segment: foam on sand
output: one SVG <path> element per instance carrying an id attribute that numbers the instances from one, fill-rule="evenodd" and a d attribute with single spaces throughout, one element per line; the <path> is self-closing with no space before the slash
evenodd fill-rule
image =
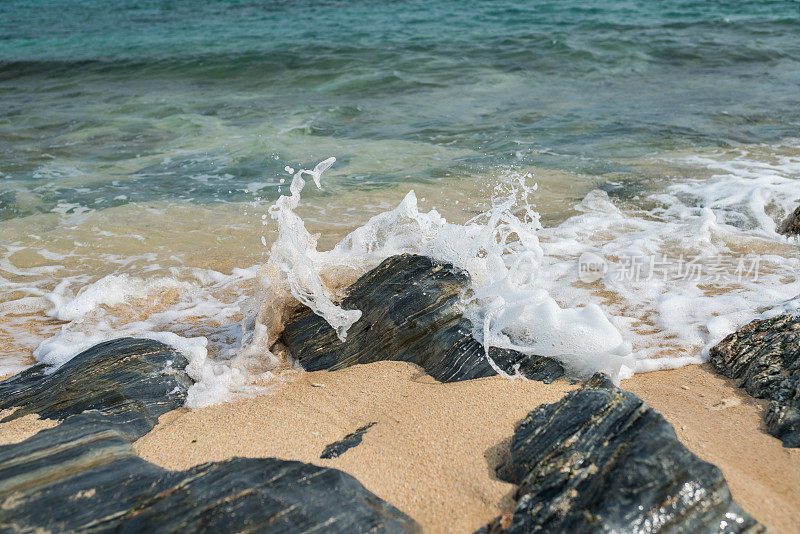
<path id="1" fill-rule="evenodd" d="M 124 334 L 149 337 L 169 343 L 189 356 L 191 375 L 197 382 L 190 392 L 188 406 L 199 407 L 269 390 L 294 363 L 276 344 L 287 313 L 304 304 L 328 321 L 342 340 L 361 312 L 338 307 L 342 289 L 387 257 L 402 253 L 423 254 L 466 270 L 472 278 L 472 292 L 464 297 L 463 308 L 474 324 L 474 337 L 487 345 L 558 358 L 578 376 L 603 371 L 617 381 L 638 372 L 672 368 L 704 361 L 708 347 L 756 315 L 796 310 L 800 284 L 795 274 L 800 266 L 796 239 L 776 234 L 774 225 L 800 201 L 800 157 L 766 157 L 745 152 L 732 158 L 729 153 L 707 155 L 706 167 L 723 166 L 724 173 L 702 180 L 683 180 L 651 192 L 643 192 L 635 203 L 624 203 L 597 189 L 575 206 L 576 214 L 555 226 L 543 228 L 534 206 L 537 188 L 530 175 L 508 171 L 501 176 L 486 210 L 462 224 L 447 221 L 436 209 L 422 210 L 412 189 L 395 208 L 379 213 L 328 250 L 318 250 L 318 235 L 311 234 L 297 212 L 307 175 L 321 188 L 321 176 L 336 160 L 328 157 L 313 169 L 295 172 L 288 192 L 266 211 L 278 229 L 264 264 L 234 271 L 229 275 L 207 269 L 173 268 L 167 276 L 111 275 L 80 287 L 80 279 L 67 279 L 54 290 L 30 297 L 20 307 L 43 306 L 49 316 L 64 321 L 59 333 L 41 342 L 34 354 L 38 360 L 58 364 L 94 343 Z M 582 279 L 578 260 L 589 255 L 605 267 L 594 280 Z M 689 264 L 702 268 L 698 276 L 686 276 Z"/>

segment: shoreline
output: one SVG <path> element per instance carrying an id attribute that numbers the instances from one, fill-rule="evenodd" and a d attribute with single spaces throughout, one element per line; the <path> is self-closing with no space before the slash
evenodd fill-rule
<path id="1" fill-rule="evenodd" d="M 657 531 L 800 534 L 800 91 L 800 2 L 608 3 L 587 7 L 584 2 L 159 2 L 86 0 L 80 3 L 5 2 L 0 20 L 0 155 L 0 531 L 292 532 L 402 532 L 494 534 Z"/>

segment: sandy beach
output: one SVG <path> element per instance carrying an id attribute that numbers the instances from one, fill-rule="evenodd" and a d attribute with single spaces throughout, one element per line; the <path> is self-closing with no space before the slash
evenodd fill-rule
<path id="1" fill-rule="evenodd" d="M 515 486 L 498 479 L 494 471 L 506 454 L 516 424 L 535 406 L 554 402 L 578 386 L 563 380 L 548 384 L 495 377 L 452 383 L 438 383 L 412 363 L 379 362 L 332 372 L 292 372 L 282 387 L 269 394 L 194 411 L 183 408 L 162 416 L 156 428 L 133 444 L 139 456 L 167 469 L 182 470 L 206 462 L 236 457 L 277 457 L 337 468 L 353 475 L 370 490 L 418 521 L 427 532 L 471 532 L 512 508 Z M 724 473 L 734 498 L 747 512 L 777 532 L 797 532 L 800 521 L 800 497 L 795 488 L 800 476 L 800 450 L 784 448 L 779 440 L 765 433 L 763 418 L 765 402 L 748 396 L 731 381 L 714 373 L 707 364 L 637 375 L 620 386 L 640 396 L 672 423 L 681 442 L 701 458 L 718 466 Z M 20 442 L 39 431 L 55 426 L 57 422 L 30 415 L 0 425 L 0 445 Z M 320 459 L 324 446 L 373 421 L 361 444 L 334 459 Z M 11 410 L 0 413 L 0 419 L 10 414 Z"/>
<path id="2" fill-rule="evenodd" d="M 495 377 L 449 384 L 438 383 L 410 363 L 380 362 L 336 371 L 298 374 L 276 393 L 195 411 L 181 409 L 162 416 L 158 426 L 134 444 L 138 453 L 147 460 L 170 469 L 183 469 L 205 462 L 238 456 L 292 459 L 341 469 L 357 477 L 366 487 L 417 520 L 427 532 L 471 532 L 509 509 L 515 486 L 498 480 L 494 472 L 507 448 L 516 423 L 538 404 L 554 402 L 576 386 L 562 380 L 552 384 Z M 747 396 L 730 381 L 712 373 L 706 366 L 688 366 L 682 369 L 637 375 L 621 385 L 640 396 L 672 422 L 681 441 L 697 455 L 721 468 L 735 498 L 747 512 L 779 532 L 795 532 L 800 524 L 800 495 L 794 490 L 800 477 L 800 450 L 783 448 L 780 441 L 763 432 L 762 403 Z M 367 432 L 361 445 L 334 459 L 324 460 L 318 457 L 327 444 L 370 422 L 378 423 Z"/>
<path id="3" fill-rule="evenodd" d="M 21 442 L 42 430 L 56 426 L 59 422 L 52 420 L 42 419 L 34 415 L 26 415 L 15 420 L 4 423 L 0 423 L 0 446 Z M 16 410 L 2 410 L 0 413 L 0 420 L 12 414 Z"/>

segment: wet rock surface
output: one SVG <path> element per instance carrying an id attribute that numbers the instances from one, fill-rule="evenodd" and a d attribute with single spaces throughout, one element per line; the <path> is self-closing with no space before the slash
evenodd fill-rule
<path id="1" fill-rule="evenodd" d="M 386 360 L 411 362 L 421 366 L 428 374 L 443 382 L 480 378 L 497 374 L 486 358 L 484 347 L 472 337 L 472 324 L 464 318 L 459 304 L 462 296 L 469 286 L 469 274 L 448 264 L 439 264 L 424 256 L 405 254 L 389 258 L 355 282 L 347 291 L 347 297 L 339 304 L 345 309 L 359 309 L 363 315 L 348 331 L 346 342 L 342 342 L 326 321 L 307 308 L 300 309 L 287 321 L 281 340 L 305 369 L 309 371 L 341 369 L 352 365 Z M 492 348 L 488 354 L 503 371 L 513 373 L 516 368 L 528 378 L 548 382 L 564 376 L 564 367 L 554 359 L 536 356 L 527 356 L 515 351 Z"/>
<path id="2" fill-rule="evenodd" d="M 0 531 L 109 531 L 308 532 L 417 532 L 417 523 L 365 489 L 356 479 L 340 471 L 281 459 L 235 459 L 201 465 L 181 472 L 168 471 L 136 457 L 131 443 L 152 429 L 159 415 L 181 405 L 191 382 L 183 371 L 185 360 L 168 346 L 152 341 L 125 338 L 93 347 L 48 376 L 39 365 L 0 385 L 3 407 L 23 406 L 24 413 L 46 413 L 63 420 L 58 426 L 42 431 L 23 442 L 0 447 Z"/>
<path id="3" fill-rule="evenodd" d="M 115 414 L 132 421 L 152 426 L 160 415 L 183 405 L 192 380 L 185 374 L 186 360 L 180 353 L 163 343 L 145 339 L 121 338 L 98 344 L 79 354 L 51 373 L 49 365 L 39 364 L 0 384 L 0 410 L 18 407 L 16 411 L 5 418 L 3 422 L 30 414 L 37 414 L 43 418 L 61 420 L 88 410 L 99 410 L 105 414 Z"/>
<path id="4" fill-rule="evenodd" d="M 556 403 L 542 406 L 529 413 L 514 433 L 509 463 L 497 471 L 511 482 L 520 484 L 516 494 L 517 504 L 513 514 L 500 517 L 479 531 L 485 533 L 562 532 L 764 532 L 765 528 L 741 510 L 733 500 L 721 471 L 716 467 L 696 457 L 679 442 L 671 425 L 635 395 L 621 390 L 598 378 Z"/>
<path id="5" fill-rule="evenodd" d="M 779 225 L 778 229 L 778 233 L 786 235 L 800 235 L 800 206 L 799 206 Z"/>
<path id="6" fill-rule="evenodd" d="M 331 459 L 339 456 L 348 450 L 359 445 L 363 439 L 363 435 L 373 426 L 378 423 L 372 422 L 361 427 L 355 431 L 347 435 L 342 439 L 327 445 L 324 449 L 320 457 L 322 459 Z"/>
<path id="7" fill-rule="evenodd" d="M 739 385 L 752 396 L 769 400 L 765 418 L 768 432 L 780 439 L 785 447 L 800 447 L 800 320 L 789 315 L 783 315 L 770 319 L 753 321 L 727 337 L 710 351 L 711 362 L 718 372 L 729 378 L 739 381 Z"/>

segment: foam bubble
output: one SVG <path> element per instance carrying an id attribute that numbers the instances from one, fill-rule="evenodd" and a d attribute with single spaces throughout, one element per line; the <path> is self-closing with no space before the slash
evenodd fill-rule
<path id="1" fill-rule="evenodd" d="M 145 295 L 172 289 L 180 290 L 186 288 L 186 284 L 171 278 L 158 278 L 147 281 L 123 274 L 121 275 L 109 275 L 86 287 L 82 288 L 76 296 L 71 298 L 65 296 L 66 288 L 70 285 L 68 280 L 63 281 L 46 297 L 53 303 L 53 307 L 48 314 L 62 321 L 74 321 L 92 312 L 102 305 L 112 306 L 126 301 L 132 297 Z"/>

